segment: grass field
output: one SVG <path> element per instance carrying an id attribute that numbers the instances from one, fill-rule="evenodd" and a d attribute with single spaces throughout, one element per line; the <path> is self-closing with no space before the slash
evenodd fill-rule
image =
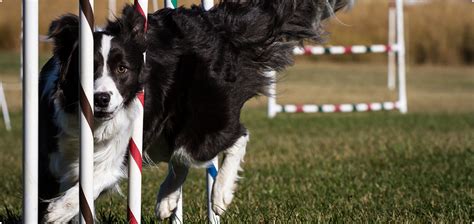
<path id="1" fill-rule="evenodd" d="M 472 67 L 410 67 L 408 76 L 409 114 L 404 115 L 394 112 L 339 114 L 278 115 L 273 121 L 266 118 L 263 97 L 249 102 L 243 114 L 243 121 L 252 132 L 241 181 L 234 202 L 222 219 L 226 223 L 325 223 L 329 222 L 384 223 L 390 222 L 401 223 L 471 223 L 474 219 L 474 76 Z M 374 100 L 395 99 L 396 95 L 387 91 L 385 87 L 385 66 L 374 64 L 326 64 L 302 62 L 281 76 L 278 92 L 281 102 L 304 103 L 368 102 Z M 0 222 L 7 223 L 20 219 L 22 194 L 21 179 L 21 113 L 15 111 L 12 115 L 14 128 L 13 132 L 6 132 L 0 123 Z M 184 188 L 184 213 L 186 221 L 193 223 L 206 223 L 205 185 L 205 174 L 203 170 L 192 170 Z M 143 194 L 143 211 L 145 223 L 153 223 L 156 192 L 166 173 L 166 163 L 144 169 Z M 126 198 L 115 194 L 108 194 L 98 199 L 97 212 L 99 220 L 105 223 L 116 223 L 125 222 Z M 6 62 L 0 61 L 1 81 L 17 82 L 15 65 L 7 69 Z M 18 102 L 19 97 L 8 93 L 10 102 Z M 5 55 L 0 59 L 7 60 Z"/>

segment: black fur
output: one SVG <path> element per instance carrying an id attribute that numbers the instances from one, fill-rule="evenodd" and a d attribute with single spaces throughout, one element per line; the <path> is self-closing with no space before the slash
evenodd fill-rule
<path id="1" fill-rule="evenodd" d="M 303 40 L 320 41 L 323 34 L 320 22 L 327 18 L 346 4 L 346 0 L 250 0 L 246 1 L 230 0 L 222 0 L 217 6 L 207 12 L 199 7 L 171 9 L 163 9 L 149 16 L 149 22 L 147 60 L 147 75 L 143 77 L 146 88 L 145 123 L 145 148 L 149 148 L 152 142 L 160 136 L 164 137 L 168 145 L 170 155 L 177 149 L 182 147 L 195 160 L 201 162 L 209 161 L 219 153 L 233 145 L 238 138 L 247 133 L 240 121 L 241 108 L 247 100 L 258 95 L 266 94 L 266 88 L 273 81 L 263 74 L 271 70 L 280 71 L 292 64 L 292 49 Z"/>
<path id="2" fill-rule="evenodd" d="M 112 68 L 122 65 L 129 69 L 126 76 L 113 76 L 128 104 L 142 84 L 145 89 L 146 99 L 145 103 L 144 144 L 145 148 L 151 148 L 158 139 L 165 139 L 169 151 L 164 153 L 169 156 L 178 148 L 184 148 L 193 160 L 200 162 L 206 162 L 234 144 L 236 140 L 248 132 L 240 120 L 241 109 L 247 100 L 258 95 L 265 95 L 267 87 L 273 81 L 264 73 L 273 70 L 280 71 L 292 64 L 292 49 L 304 40 L 320 41 L 323 34 L 321 22 L 346 4 L 346 0 L 222 0 L 217 6 L 207 12 L 199 7 L 171 9 L 164 9 L 150 15 L 148 24 L 149 30 L 145 38 L 143 30 L 143 20 L 130 5 L 125 8 L 122 17 L 114 22 L 110 22 L 104 31 L 95 33 L 95 78 L 101 77 L 99 72 L 105 62 L 98 52 L 101 36 L 105 34 L 117 36 L 114 40 L 119 56 L 106 59 Z M 77 114 L 78 85 L 78 20 L 76 16 L 67 15 L 51 23 L 50 33 L 55 45 L 53 58 L 46 64 L 41 73 L 42 84 L 40 91 L 41 103 L 40 118 L 43 127 L 48 126 L 40 137 L 40 175 L 40 199 L 49 199 L 59 194 L 58 181 L 48 172 L 49 154 L 58 150 L 57 137 L 61 131 L 55 122 L 53 100 L 57 100 L 64 111 L 70 114 Z M 144 70 L 141 53 L 147 48 L 147 62 Z M 47 208 L 45 203 L 40 205 L 42 209 Z"/>

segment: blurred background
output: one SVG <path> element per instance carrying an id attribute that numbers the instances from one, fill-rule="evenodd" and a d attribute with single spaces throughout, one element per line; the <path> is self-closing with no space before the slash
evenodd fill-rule
<path id="1" fill-rule="evenodd" d="M 461 70 L 474 66 L 474 5 L 468 0 L 414 0 L 406 2 L 405 11 L 405 25 L 408 69 L 410 74 L 408 85 L 414 84 L 409 81 L 414 79 L 413 75 L 422 75 L 426 73 L 432 73 L 430 67 L 439 72 L 439 68 L 448 68 L 457 67 Z M 353 9 L 338 13 L 337 19 L 330 20 L 325 26 L 328 31 L 324 45 L 341 45 L 345 46 L 356 45 L 386 44 L 388 40 L 388 2 L 384 0 L 356 0 Z M 7 96 L 13 96 L 14 100 L 10 102 L 10 109 L 19 111 L 21 103 L 18 93 L 19 89 L 8 85 L 18 83 L 18 70 L 20 55 L 20 32 L 21 6 L 17 0 L 4 0 L 0 5 L 0 31 L 2 38 L 0 38 L 0 81 L 4 82 L 6 86 Z M 297 57 L 297 65 L 310 66 L 317 66 L 323 64 L 351 65 L 371 64 L 369 68 L 386 65 L 386 56 L 379 54 L 356 55 L 304 57 Z M 40 0 L 40 33 L 46 35 L 49 24 L 54 19 L 66 13 L 77 13 L 78 6 L 70 1 L 54 0 Z M 95 2 L 96 25 L 104 24 L 109 13 L 107 0 Z M 42 42 L 40 46 L 43 62 L 51 55 L 51 43 Z M 178 3 L 187 7 L 200 1 L 184 0 Z M 329 103 L 330 99 L 310 98 L 305 101 L 315 100 L 320 103 Z M 117 0 L 117 13 L 119 13 L 122 5 L 130 1 Z M 426 67 L 426 71 L 411 73 L 415 68 Z M 286 94 L 282 97 L 292 98 L 301 94 Z M 455 76 L 442 75 L 442 80 L 449 79 Z M 153 1 L 150 1 L 149 7 L 153 10 Z M 355 86 L 350 83 L 340 82 L 344 85 Z M 386 92 L 379 92 L 386 99 Z M 454 107 L 450 105 L 444 109 L 449 110 Z M 360 80 L 373 79 L 361 77 Z M 417 104 L 408 103 L 416 108 Z M 162 1 L 157 4 L 162 8 Z M 283 88 L 278 91 L 288 91 Z M 384 75 L 378 75 L 380 79 Z M 463 99 L 468 100 L 464 95 Z M 287 98 L 282 98 L 283 102 Z M 360 71 L 364 73 L 370 72 Z"/>
<path id="2" fill-rule="evenodd" d="M 474 23 L 473 4 L 468 0 L 413 0 L 406 3 L 406 33 L 408 54 L 410 63 L 415 64 L 471 65 L 474 63 Z M 388 4 L 386 0 L 357 0 L 354 8 L 349 12 L 339 14 L 339 20 L 346 25 L 339 24 L 334 26 L 330 25 L 328 29 L 331 34 L 329 43 L 336 44 L 364 44 L 383 43 L 387 41 L 387 8 Z M 0 32 L 3 36 L 0 40 L 0 51 L 18 51 L 20 46 L 19 40 L 21 7 L 17 0 L 3 0 L 0 9 Z M 40 0 L 40 33 L 47 34 L 48 26 L 52 20 L 67 12 L 76 14 L 78 6 L 70 1 L 54 0 Z M 108 14 L 107 0 L 97 0 L 95 4 L 96 25 L 104 24 Z M 182 0 L 178 3 L 187 6 L 200 3 L 199 1 Z M 120 12 L 121 6 L 128 1 L 122 0 L 117 0 L 117 12 Z M 41 47 L 47 52 L 47 44 Z M 158 1 L 159 7 L 162 8 L 162 1 Z M 149 5 L 153 9 L 152 0 Z M 340 23 L 334 19 L 332 23 Z M 359 58 L 362 60 L 367 58 Z"/>
<path id="3" fill-rule="evenodd" d="M 329 114 L 279 114 L 274 120 L 266 117 L 267 97 L 258 97 L 247 103 L 242 118 L 252 133 L 242 180 L 234 203 L 223 219 L 229 222 L 312 222 L 423 222 L 467 223 L 474 220 L 472 209 L 474 182 L 472 174 L 474 161 L 474 3 L 470 0 L 406 0 L 404 9 L 407 56 L 408 115 L 401 115 L 398 111 L 388 112 Z M 387 89 L 387 54 L 382 54 L 350 55 L 297 56 L 295 65 L 278 76 L 277 99 L 279 103 L 301 104 L 350 103 L 396 101 L 398 92 Z M 19 221 L 21 212 L 21 133 L 20 32 L 21 0 L 2 0 L 0 6 L 0 80 L 3 84 L 14 130 L 8 133 L 0 120 L 0 220 Z M 324 45 L 361 45 L 388 44 L 388 0 L 356 0 L 352 9 L 342 11 L 324 24 L 328 34 Z M 185 188 L 185 219 L 193 222 L 205 222 L 205 183 L 203 171 L 192 171 Z M 78 13 L 77 1 L 53 0 L 40 0 L 40 33 L 46 36 L 49 22 L 65 13 Z M 167 170 L 161 166 L 144 169 L 144 205 L 145 221 L 152 222 L 155 193 Z M 125 199 L 117 195 L 104 197 L 97 208 L 100 219 L 105 222 L 124 222 Z M 106 0 L 95 0 L 96 25 L 104 24 L 109 13 Z M 40 67 L 51 55 L 51 43 L 42 42 L 40 46 Z M 180 0 L 179 4 L 187 7 L 200 1 Z M 117 12 L 128 1 L 117 0 Z M 148 8 L 154 8 L 151 0 Z"/>

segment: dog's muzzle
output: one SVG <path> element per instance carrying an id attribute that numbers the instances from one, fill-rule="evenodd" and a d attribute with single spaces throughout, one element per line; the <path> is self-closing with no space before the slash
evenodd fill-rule
<path id="1" fill-rule="evenodd" d="M 113 113 L 114 112 L 109 112 L 108 109 L 111 99 L 111 94 L 107 92 L 99 92 L 94 94 L 94 104 L 95 108 L 94 115 L 96 118 L 106 119 L 110 117 Z"/>

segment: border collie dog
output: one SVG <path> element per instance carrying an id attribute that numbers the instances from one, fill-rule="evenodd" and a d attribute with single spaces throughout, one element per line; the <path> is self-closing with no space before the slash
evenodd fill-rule
<path id="1" fill-rule="evenodd" d="M 149 15 L 146 39 L 143 33 L 143 20 L 132 6 L 126 6 L 122 17 L 115 22 L 110 22 L 104 31 L 95 33 L 95 75 L 94 180 L 94 193 L 96 198 L 104 190 L 116 187 L 119 180 L 126 175 L 124 160 L 138 101 L 134 101 L 135 94 L 141 85 L 145 88 L 146 97 L 145 102 L 144 145 L 145 150 L 159 156 L 158 160 L 168 162 L 171 168 L 158 193 L 155 213 L 161 219 L 169 218 L 176 209 L 181 187 L 190 167 L 206 167 L 218 154 L 223 153 L 224 158 L 212 191 L 213 211 L 220 215 L 227 209 L 233 198 L 241 162 L 244 157 L 249 136 L 248 131 L 240 121 L 241 110 L 246 101 L 255 96 L 267 94 L 267 88 L 274 80 L 266 74 L 270 71 L 280 71 L 292 64 L 292 50 L 304 40 L 320 41 L 323 35 L 322 22 L 347 4 L 346 0 L 222 0 L 208 12 L 197 6 L 189 8 L 163 9 Z M 55 43 L 54 57 L 43 68 L 41 76 L 41 126 L 46 127 L 41 133 L 41 154 L 40 169 L 45 170 L 40 181 L 40 194 L 44 200 L 45 222 L 66 222 L 78 215 L 78 88 L 78 51 L 77 46 L 78 22 L 75 16 L 66 16 L 52 23 L 50 34 Z M 142 52 L 147 48 L 147 60 L 144 66 Z"/>
<path id="2" fill-rule="evenodd" d="M 179 189 L 185 180 L 190 167 L 206 167 L 220 152 L 225 155 L 213 187 L 212 196 L 213 211 L 220 215 L 227 209 L 232 200 L 240 164 L 244 157 L 249 136 L 248 131 L 240 121 L 241 109 L 246 101 L 255 96 L 267 94 L 267 88 L 274 80 L 266 75 L 270 70 L 280 71 L 292 64 L 292 54 L 294 47 L 304 40 L 320 41 L 324 33 L 321 22 L 332 15 L 347 4 L 346 0 L 222 0 L 208 12 L 199 7 L 171 9 L 163 9 L 149 16 L 147 39 L 147 61 L 144 79 L 146 96 L 145 107 L 144 143 L 147 150 L 158 150 L 162 160 L 169 162 L 172 166 L 158 193 L 155 213 L 161 219 L 170 217 L 176 208 L 180 193 Z M 167 145 L 160 148 L 154 145 Z"/>
<path id="3" fill-rule="evenodd" d="M 40 75 L 40 187 L 40 212 L 44 222 L 67 222 L 77 216 L 79 209 L 78 195 L 79 159 L 79 141 L 78 96 L 79 77 L 78 58 L 79 53 L 78 44 L 79 21 L 77 16 L 71 15 L 66 15 L 51 23 L 49 35 L 54 41 L 54 55 L 43 68 Z M 139 75 L 142 71 L 144 62 L 143 57 L 145 46 L 143 29 L 144 19 L 131 8 L 125 8 L 122 18 L 114 22 L 109 22 L 104 31 L 94 32 L 94 195 L 96 199 L 103 190 L 115 188 L 121 178 L 126 177 L 126 166 L 125 160 L 133 123 L 139 108 L 139 103 L 135 98 L 137 92 L 140 88 Z"/>

